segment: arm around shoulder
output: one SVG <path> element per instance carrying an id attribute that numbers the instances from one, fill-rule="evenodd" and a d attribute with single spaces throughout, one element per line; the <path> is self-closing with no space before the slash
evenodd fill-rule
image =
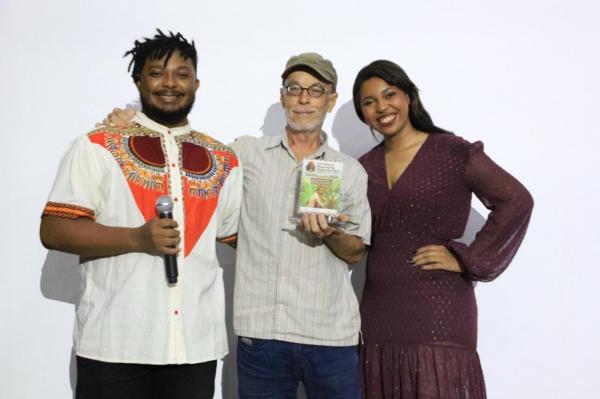
<path id="1" fill-rule="evenodd" d="M 241 207 L 243 191 L 243 168 L 241 160 L 237 159 L 237 167 L 233 168 L 228 176 L 220 193 L 219 204 L 217 210 L 218 217 L 217 240 L 223 244 L 227 244 L 236 249 L 237 232 Z"/>

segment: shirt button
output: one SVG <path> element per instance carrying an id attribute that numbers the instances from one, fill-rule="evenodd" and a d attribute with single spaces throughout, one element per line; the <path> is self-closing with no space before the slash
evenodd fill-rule
<path id="1" fill-rule="evenodd" d="M 176 164 L 174 163 L 173 162 L 171 166 L 173 167 L 176 167 Z"/>
<path id="2" fill-rule="evenodd" d="M 171 131 L 169 129 L 167 133 L 170 135 L 171 133 Z"/>
<path id="3" fill-rule="evenodd" d="M 177 311 L 176 309 L 174 312 L 175 315 L 178 315 L 179 313 L 178 309 Z"/>
<path id="4" fill-rule="evenodd" d="M 174 202 L 177 202 L 179 200 L 177 199 L 179 198 L 175 197 L 173 198 Z"/>

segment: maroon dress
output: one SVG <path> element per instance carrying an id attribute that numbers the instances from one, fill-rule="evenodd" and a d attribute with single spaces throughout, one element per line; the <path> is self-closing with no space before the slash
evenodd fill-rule
<path id="1" fill-rule="evenodd" d="M 366 398 L 473 399 L 486 398 L 485 385 L 476 346 L 477 338 L 477 312 L 473 281 L 491 281 L 506 269 L 523 239 L 533 207 L 532 197 L 518 181 L 488 158 L 481 142 L 470 143 L 452 134 L 430 134 L 407 168 L 390 190 L 387 183 L 383 144 L 378 145 L 359 159 L 369 175 L 368 194 L 373 217 L 372 245 L 369 251 L 366 282 L 361 306 L 363 341 L 360 354 L 363 393 Z M 446 245 L 460 262 L 463 272 L 457 273 L 439 270 L 423 271 L 408 262 L 415 250 L 427 244 Z M 472 192 L 476 195 L 490 211 L 487 221 L 469 247 L 455 241 L 463 235 L 469 215 Z"/>

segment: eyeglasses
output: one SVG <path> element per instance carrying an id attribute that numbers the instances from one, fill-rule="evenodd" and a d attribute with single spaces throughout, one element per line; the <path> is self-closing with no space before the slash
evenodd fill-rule
<path id="1" fill-rule="evenodd" d="M 283 87 L 289 95 L 294 96 L 300 96 L 305 89 L 309 95 L 314 98 L 319 98 L 324 94 L 328 94 L 333 93 L 333 90 L 329 90 L 325 88 L 318 84 L 313 85 L 309 87 L 303 87 L 297 84 L 289 84 Z"/>

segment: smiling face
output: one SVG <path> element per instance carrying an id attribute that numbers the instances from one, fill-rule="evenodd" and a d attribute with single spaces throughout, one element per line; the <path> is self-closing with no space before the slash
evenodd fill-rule
<path id="1" fill-rule="evenodd" d="M 195 93 L 199 86 L 194 67 L 191 59 L 184 59 L 176 49 L 165 65 L 165 57 L 158 59 L 147 59 L 140 74 L 140 79 L 137 83 L 142 105 L 142 111 L 150 118 L 168 127 L 181 126 L 187 124 L 187 116 L 191 110 L 195 99 Z"/>
<path id="2" fill-rule="evenodd" d="M 322 126 L 327 113 L 333 109 L 337 98 L 337 93 L 326 93 L 317 98 L 310 96 L 307 90 L 303 90 L 299 96 L 293 96 L 288 93 L 282 88 L 280 98 L 281 103 L 285 110 L 288 128 L 293 132 L 309 133 L 320 132 Z M 307 72 L 301 71 L 296 71 L 289 74 L 285 80 L 284 85 L 296 84 L 304 88 L 319 85 L 328 90 L 332 90 L 334 86 L 329 83 L 323 82 Z"/>
<path id="3" fill-rule="evenodd" d="M 408 95 L 398 87 L 390 85 L 382 79 L 374 77 L 367 80 L 362 84 L 360 92 L 360 105 L 365 121 L 369 127 L 376 130 L 386 137 L 390 137 L 402 132 L 408 128 L 413 129 L 409 117 L 409 110 L 410 100 Z"/>

